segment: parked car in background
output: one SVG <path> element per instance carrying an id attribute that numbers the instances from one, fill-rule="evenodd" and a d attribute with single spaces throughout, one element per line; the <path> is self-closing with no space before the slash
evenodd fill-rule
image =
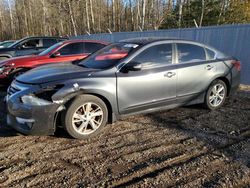
<path id="1" fill-rule="evenodd" d="M 17 41 L 10 45 L 9 47 L 0 49 L 0 61 L 5 59 L 14 57 L 19 56 L 29 55 L 34 54 L 38 54 L 44 50 L 58 42 L 66 40 L 68 38 L 54 37 L 28 37 Z"/>
<path id="2" fill-rule="evenodd" d="M 0 42 L 0 50 L 2 48 L 6 48 L 13 44 L 15 41 L 16 40 L 10 40 L 6 41 Z"/>
<path id="3" fill-rule="evenodd" d="M 45 50 L 38 55 L 25 56 L 8 59 L 4 61 L 0 62 L 0 83 L 5 84 L 11 82 L 14 78 L 23 73 L 31 69 L 41 65 L 47 64 L 67 62 L 71 62 L 77 60 L 85 58 L 90 54 L 106 46 L 108 44 L 100 41 L 80 40 L 65 40 L 67 41 L 60 42 L 55 44 L 49 48 Z"/>
<path id="4" fill-rule="evenodd" d="M 77 64 L 57 64 L 39 67 L 20 76 L 12 83 L 8 90 L 7 97 L 8 114 L 7 123 L 18 131 L 27 134 L 51 134 L 55 132 L 57 123 L 61 121 L 64 128 L 73 138 L 88 138 L 99 133 L 108 122 L 112 122 L 124 116 L 141 113 L 145 113 L 174 108 L 179 106 L 202 103 L 207 108 L 213 110 L 217 109 L 223 105 L 227 97 L 235 92 L 240 82 L 240 62 L 234 58 L 230 57 L 215 49 L 206 45 L 192 41 L 165 39 L 132 39 L 109 45 Z"/>

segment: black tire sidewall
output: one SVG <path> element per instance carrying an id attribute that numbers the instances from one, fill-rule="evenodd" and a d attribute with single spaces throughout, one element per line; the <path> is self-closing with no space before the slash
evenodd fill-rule
<path id="1" fill-rule="evenodd" d="M 91 95 L 83 95 L 76 97 L 69 105 L 65 113 L 64 112 L 63 122 L 63 126 L 64 128 L 69 134 L 71 136 L 74 138 L 81 139 L 85 139 L 90 138 L 98 134 L 107 123 L 108 119 L 108 111 L 105 103 L 99 98 L 95 96 Z M 85 103 L 88 103 L 86 102 L 91 102 L 95 103 L 100 106 L 103 112 L 103 119 L 102 123 L 96 131 L 88 135 L 83 135 L 74 130 L 72 123 L 72 119 L 73 115 L 77 108 L 78 108 Z"/>
<path id="2" fill-rule="evenodd" d="M 206 93 L 204 105 L 205 105 L 205 107 L 211 110 L 215 110 L 221 107 L 225 102 L 228 90 L 227 91 L 227 87 L 225 83 L 226 82 L 224 82 L 221 80 L 214 80 L 210 85 Z M 220 105 L 219 105 L 216 107 L 212 106 L 209 101 L 209 98 L 211 91 L 216 84 L 222 84 L 224 86 L 225 90 L 225 96 L 223 100 Z"/>

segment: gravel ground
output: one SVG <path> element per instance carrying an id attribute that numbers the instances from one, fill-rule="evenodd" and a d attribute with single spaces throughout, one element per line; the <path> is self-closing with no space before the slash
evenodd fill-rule
<path id="1" fill-rule="evenodd" d="M 111 125 L 106 126 L 103 132 L 97 137 L 87 140 L 78 140 L 72 139 L 62 130 L 58 130 L 55 136 L 23 136 L 8 128 L 5 123 L 6 115 L 3 100 L 5 94 L 3 90 L 0 94 L 0 187 L 126 187 L 224 187 L 250 187 L 250 93 L 242 91 L 228 101 L 224 107 L 216 111 L 209 111 L 197 106 L 185 107 L 157 113 L 129 117 Z"/>

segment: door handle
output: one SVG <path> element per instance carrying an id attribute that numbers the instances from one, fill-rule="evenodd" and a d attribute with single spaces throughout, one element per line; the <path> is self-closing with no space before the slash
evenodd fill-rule
<path id="1" fill-rule="evenodd" d="M 209 65 L 207 65 L 206 68 L 208 70 L 210 70 L 214 68 L 213 66 Z"/>
<path id="2" fill-rule="evenodd" d="M 168 73 L 164 74 L 164 77 L 166 77 L 170 78 L 176 75 L 176 73 L 174 72 L 166 72 Z"/>

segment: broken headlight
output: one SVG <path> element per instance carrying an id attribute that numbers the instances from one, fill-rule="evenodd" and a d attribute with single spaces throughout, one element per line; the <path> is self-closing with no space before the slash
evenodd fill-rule
<path id="1" fill-rule="evenodd" d="M 21 100 L 24 104 L 32 106 L 43 106 L 51 104 L 52 103 L 46 100 L 42 99 L 41 99 L 35 96 L 31 95 L 23 95 L 25 96 L 21 97 Z"/>
<path id="2" fill-rule="evenodd" d="M 61 85 L 50 86 L 42 87 L 40 91 L 35 93 L 35 96 L 42 99 L 49 101 L 52 101 L 52 96 L 60 89 L 65 85 L 59 84 Z"/>
<path id="3" fill-rule="evenodd" d="M 21 97 L 21 101 L 25 104 L 35 106 L 43 106 L 47 105 L 52 104 L 52 97 L 59 89 L 63 87 L 63 85 L 57 85 L 55 86 L 50 86 L 42 87 L 38 92 L 32 93 L 34 94 L 24 95 L 25 96 Z"/>

